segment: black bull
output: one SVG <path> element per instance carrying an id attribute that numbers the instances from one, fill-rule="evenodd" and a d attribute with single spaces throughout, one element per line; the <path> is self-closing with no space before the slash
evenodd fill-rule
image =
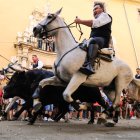
<path id="1" fill-rule="evenodd" d="M 55 121 L 59 121 L 69 110 L 69 103 L 64 100 L 62 94 L 66 87 L 58 86 L 56 86 L 48 85 L 41 89 L 39 96 L 39 99 L 41 103 L 41 105 L 40 109 L 36 112 L 34 114 L 33 118 L 31 119 L 29 124 L 33 124 L 34 123 L 36 119 L 38 114 L 42 112 L 42 108 L 43 109 L 45 105 L 52 104 L 56 105 L 60 110 L 59 111 L 59 112 L 54 118 Z M 107 103 L 104 100 L 101 95 L 100 91 L 98 87 L 87 87 L 82 85 L 73 93 L 72 98 L 75 100 L 80 100 L 82 102 L 87 102 L 92 104 L 96 102 L 97 102 L 105 109 L 107 109 L 109 107 Z M 91 119 L 89 122 L 89 123 L 93 123 L 94 121 L 94 111 L 91 105 L 90 109 L 92 114 Z"/>
<path id="2" fill-rule="evenodd" d="M 33 104 L 32 93 L 33 95 L 34 91 L 37 87 L 40 81 L 45 78 L 49 78 L 53 76 L 54 75 L 51 71 L 41 70 L 36 69 L 34 70 L 30 70 L 26 72 L 25 71 L 21 72 L 15 72 L 8 83 L 4 88 L 4 93 L 3 98 L 8 99 L 8 98 L 12 98 L 16 96 L 17 96 L 25 100 L 25 103 L 19 111 L 18 110 L 14 116 L 14 119 L 17 119 L 24 110 L 26 110 L 28 111 L 30 116 L 31 116 L 29 109 L 32 108 Z"/>

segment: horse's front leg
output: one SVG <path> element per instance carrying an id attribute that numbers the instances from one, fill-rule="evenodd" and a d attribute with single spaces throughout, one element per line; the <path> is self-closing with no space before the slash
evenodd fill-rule
<path id="1" fill-rule="evenodd" d="M 74 74 L 70 81 L 68 85 L 63 93 L 63 96 L 66 101 L 70 103 L 72 103 L 74 101 L 72 97 L 71 96 L 76 90 L 80 85 L 86 81 L 87 76 L 79 72 L 78 72 Z"/>
<path id="2" fill-rule="evenodd" d="M 124 76 L 118 76 L 115 81 L 115 98 L 113 102 L 113 107 L 114 109 L 118 107 L 120 103 L 121 93 L 123 90 L 125 86 L 126 88 L 128 84 L 129 83 L 125 81 L 127 80 L 122 77 Z"/>
<path id="3" fill-rule="evenodd" d="M 54 77 L 44 79 L 40 81 L 39 86 L 43 87 L 42 88 L 47 85 L 53 85 L 58 86 L 62 86 L 62 84 L 60 80 L 55 76 L 52 76 Z"/>
<path id="4" fill-rule="evenodd" d="M 47 85 L 52 85 L 59 86 L 63 86 L 63 85 L 59 79 L 55 76 L 52 76 L 54 77 L 44 79 L 40 81 L 39 85 L 34 92 L 32 96 L 33 99 L 39 98 L 39 94 L 41 89 Z"/>

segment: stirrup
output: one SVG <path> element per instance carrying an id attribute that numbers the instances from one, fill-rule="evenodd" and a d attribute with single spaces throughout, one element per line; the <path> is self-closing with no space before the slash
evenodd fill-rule
<path id="1" fill-rule="evenodd" d="M 92 64 L 88 64 L 87 66 L 83 66 L 78 70 L 84 74 L 89 75 L 91 75 L 95 73 L 95 69 L 93 68 L 91 67 L 93 66 L 89 66 Z"/>

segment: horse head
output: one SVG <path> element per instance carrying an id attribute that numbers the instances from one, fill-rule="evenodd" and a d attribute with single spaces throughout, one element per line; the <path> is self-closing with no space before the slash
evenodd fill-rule
<path id="1" fill-rule="evenodd" d="M 35 37 L 43 38 L 44 37 L 54 36 L 56 32 L 56 30 L 60 28 L 59 26 L 60 18 L 57 18 L 60 13 L 61 13 L 62 9 L 61 7 L 61 9 L 54 13 L 53 14 L 49 13 L 48 14 L 46 18 L 40 22 L 37 26 L 33 28 L 33 32 Z M 52 23 L 54 24 L 51 24 Z"/>

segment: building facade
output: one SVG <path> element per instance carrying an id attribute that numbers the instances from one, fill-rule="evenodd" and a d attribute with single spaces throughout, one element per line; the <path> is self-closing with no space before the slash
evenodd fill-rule
<path id="1" fill-rule="evenodd" d="M 0 41 L 0 69 L 6 66 L 12 58 L 17 57 L 22 61 L 23 61 L 23 65 L 27 65 L 28 66 L 31 60 L 31 54 L 37 54 L 42 61 L 47 65 L 53 65 L 55 58 L 56 53 L 42 50 L 34 48 L 33 44 L 25 41 L 18 43 L 17 36 L 20 40 L 20 33 L 25 33 L 28 27 L 31 27 L 31 22 L 33 11 L 37 11 L 45 14 L 39 15 L 38 19 L 44 16 L 49 12 L 54 12 L 63 7 L 61 15 L 65 20 L 66 23 L 69 24 L 73 22 L 76 16 L 78 16 L 83 19 L 92 19 L 93 17 L 92 11 L 93 5 L 94 0 L 76 0 L 78 1 L 70 0 L 29 0 L 31 1 L 25 0 L 11 0 L 13 1 L 5 0 L 0 0 L 0 36 L 1 34 Z M 117 58 L 118 57 L 124 61 L 129 64 L 135 74 L 135 69 L 140 66 L 140 41 L 139 37 L 140 31 L 140 0 L 99 0 L 106 3 L 106 10 L 113 18 L 112 33 L 114 46 L 115 48 Z M 81 26 L 83 33 L 84 33 L 82 37 L 80 41 L 79 40 L 80 35 L 76 28 L 71 29 L 73 34 L 77 41 L 81 42 L 83 38 L 88 38 L 90 33 L 90 28 L 85 26 Z"/>

